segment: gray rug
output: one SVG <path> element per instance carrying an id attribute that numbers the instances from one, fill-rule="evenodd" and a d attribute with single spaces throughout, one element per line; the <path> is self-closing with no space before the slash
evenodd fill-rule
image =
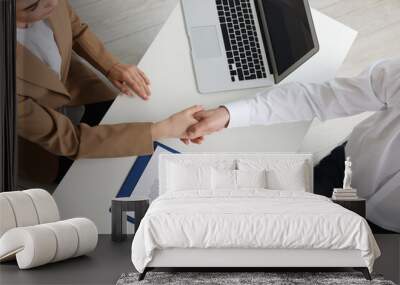
<path id="1" fill-rule="evenodd" d="M 314 284 L 341 285 L 356 285 L 360 284 L 377 285 L 395 285 L 393 282 L 385 280 L 380 276 L 373 275 L 373 281 L 366 280 L 361 273 L 355 272 L 324 272 L 320 273 L 298 272 L 289 273 L 281 272 L 276 273 L 272 272 L 261 273 L 263 272 L 234 273 L 230 272 L 225 273 L 187 272 L 178 272 L 174 273 L 166 272 L 148 272 L 144 280 L 138 282 L 138 273 L 123 274 L 117 282 L 117 285 L 139 285 L 153 284 L 162 285 L 166 284 L 171 285 L 202 284 L 223 285 L 245 285 L 249 284 L 282 285 Z"/>

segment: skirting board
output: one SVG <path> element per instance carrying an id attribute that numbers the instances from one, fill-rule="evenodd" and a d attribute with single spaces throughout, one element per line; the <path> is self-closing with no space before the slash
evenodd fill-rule
<path id="1" fill-rule="evenodd" d="M 303 249 L 186 249 L 172 248 L 174 249 L 155 250 L 153 260 L 146 267 L 244 267 L 365 267 L 366 265 L 359 250 L 349 250 Z"/>

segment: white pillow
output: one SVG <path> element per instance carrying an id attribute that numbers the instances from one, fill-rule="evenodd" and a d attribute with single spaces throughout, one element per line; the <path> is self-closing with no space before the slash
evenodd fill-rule
<path id="1" fill-rule="evenodd" d="M 220 169 L 212 168 L 212 189 L 216 190 L 221 189 L 227 189 L 234 190 L 237 188 L 236 185 L 236 170 L 226 169 Z"/>
<path id="2" fill-rule="evenodd" d="M 238 169 L 243 170 L 260 170 L 267 169 L 267 189 L 279 190 L 300 191 L 305 191 L 308 187 L 308 182 L 306 178 L 306 163 L 302 160 L 296 160 L 264 159 L 239 159 L 238 162 Z"/>
<path id="3" fill-rule="evenodd" d="M 267 188 L 267 170 L 238 170 L 222 169 L 218 169 L 212 168 L 212 189 L 217 190 L 226 189 L 235 190 L 242 188 Z"/>
<path id="4" fill-rule="evenodd" d="M 264 189 L 268 188 L 267 179 L 267 172 L 264 168 L 264 170 L 236 170 L 237 182 L 237 188 L 264 188 Z"/>
<path id="5" fill-rule="evenodd" d="M 298 168 L 290 168 L 283 170 L 285 171 L 280 170 L 276 170 L 276 169 L 268 171 L 268 188 L 275 190 L 279 190 L 300 191 L 305 192 L 307 186 L 305 174 L 305 168 L 300 167 Z"/>
<path id="6" fill-rule="evenodd" d="M 167 191 L 181 191 L 197 189 L 211 189 L 211 167 L 201 166 L 200 167 L 191 165 L 190 166 L 179 164 L 173 163 L 169 163 L 167 173 L 168 173 L 167 182 Z"/>

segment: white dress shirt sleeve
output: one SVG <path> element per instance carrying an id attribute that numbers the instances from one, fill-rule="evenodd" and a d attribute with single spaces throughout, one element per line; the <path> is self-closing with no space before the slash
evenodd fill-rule
<path id="1" fill-rule="evenodd" d="M 391 105 L 398 105 L 400 98 L 400 59 L 378 61 L 356 77 L 350 78 L 339 78 L 320 84 L 288 83 L 257 94 L 254 98 L 230 103 L 224 105 L 228 110 L 230 114 L 229 128 L 256 125 L 267 125 L 286 122 L 309 121 L 316 117 L 323 121 L 335 118 L 355 115 L 367 111 L 377 111 L 386 108 Z"/>

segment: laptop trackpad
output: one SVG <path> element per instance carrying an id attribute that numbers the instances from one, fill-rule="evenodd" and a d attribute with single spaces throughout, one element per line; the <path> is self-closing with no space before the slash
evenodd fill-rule
<path id="1" fill-rule="evenodd" d="M 195 54 L 197 58 L 213 58 L 221 56 L 221 50 L 218 38 L 217 31 L 215 26 L 204 26 L 200 27 L 195 27 L 191 29 L 192 43 Z"/>

